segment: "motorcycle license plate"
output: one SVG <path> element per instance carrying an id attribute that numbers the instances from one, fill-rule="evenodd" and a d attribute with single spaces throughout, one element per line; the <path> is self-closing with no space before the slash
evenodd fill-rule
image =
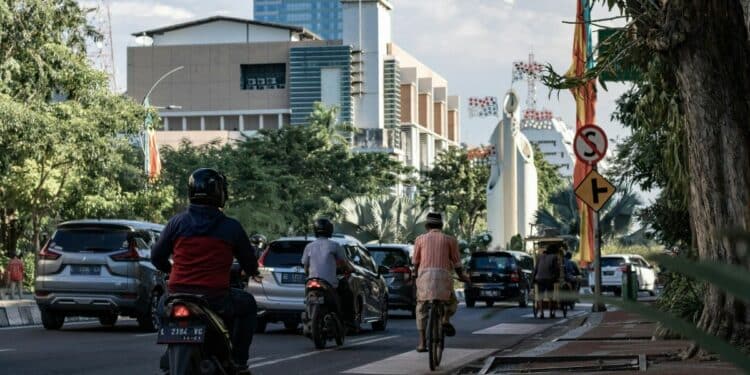
<path id="1" fill-rule="evenodd" d="M 304 273 L 282 273 L 281 278 L 282 283 L 289 284 L 305 284 L 306 280 L 306 277 Z"/>
<path id="2" fill-rule="evenodd" d="M 203 343 L 205 338 L 205 326 L 191 326 L 181 327 L 170 325 L 159 328 L 157 339 L 157 344 L 180 344 L 184 343 L 191 344 L 196 344 Z"/>

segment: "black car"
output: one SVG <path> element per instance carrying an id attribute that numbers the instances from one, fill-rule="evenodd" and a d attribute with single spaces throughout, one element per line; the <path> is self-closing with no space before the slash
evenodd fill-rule
<path id="1" fill-rule="evenodd" d="M 268 323 L 282 322 L 288 330 L 292 330 L 297 328 L 305 307 L 305 287 L 306 277 L 301 262 L 302 255 L 306 245 L 314 240 L 313 235 L 304 237 L 287 237 L 271 242 L 268 248 L 259 259 L 259 270 L 263 278 L 261 283 L 249 280 L 247 290 L 255 297 L 259 312 L 256 332 L 264 332 Z M 355 271 L 348 276 L 349 287 L 354 297 L 353 306 L 357 319 L 357 324 L 371 323 L 373 330 L 384 330 L 387 324 L 388 306 L 388 289 L 382 274 L 387 270 L 379 268 L 366 248 L 354 237 L 335 235 L 331 240 L 343 245 L 348 261 Z"/>
<path id="2" fill-rule="evenodd" d="M 488 306 L 492 306 L 497 301 L 518 301 L 519 307 L 526 307 L 529 302 L 531 284 L 531 277 L 533 270 L 533 260 L 531 256 L 523 252 L 509 251 L 498 251 L 494 252 L 476 252 L 472 254 L 467 268 L 472 284 L 464 288 L 466 307 L 474 307 L 476 301 L 483 301 Z"/>
<path id="3" fill-rule="evenodd" d="M 382 244 L 378 245 L 367 245 L 367 248 L 370 252 L 378 266 L 382 266 L 388 269 L 383 275 L 388 286 L 389 308 L 393 309 L 408 310 L 414 316 L 416 304 L 416 279 L 413 274 L 414 268 L 412 263 L 411 256 L 413 249 L 412 245 L 400 244 Z"/>

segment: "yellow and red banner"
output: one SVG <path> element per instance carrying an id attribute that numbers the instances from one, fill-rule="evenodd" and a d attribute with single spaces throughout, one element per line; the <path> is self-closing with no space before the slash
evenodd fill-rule
<path id="1" fill-rule="evenodd" d="M 588 67 L 592 68 L 594 63 L 593 59 L 590 23 L 590 13 L 591 7 L 590 0 L 577 0 L 577 9 L 572 58 L 572 64 L 566 75 L 570 77 L 583 77 Z M 580 221 L 579 262 L 584 263 L 590 263 L 594 261 L 595 239 L 595 212 L 579 199 L 578 201 Z M 594 79 L 571 90 L 576 102 L 576 129 L 595 123 L 596 83 Z M 592 169 L 590 165 L 577 160 L 574 169 L 574 186 L 578 186 Z"/>

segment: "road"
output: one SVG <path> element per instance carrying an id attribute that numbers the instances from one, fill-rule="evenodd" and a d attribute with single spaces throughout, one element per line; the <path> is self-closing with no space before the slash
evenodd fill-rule
<path id="1" fill-rule="evenodd" d="M 38 326 L 0 329 L 0 373 L 8 374 L 158 374 L 158 358 L 165 348 L 155 344 L 155 334 L 140 333 L 134 320 L 122 320 L 114 327 L 106 328 L 92 322 L 67 323 L 61 331 L 47 331 Z M 312 342 L 298 333 L 286 332 L 282 325 L 269 325 L 267 333 L 255 336 L 251 351 L 250 366 L 254 374 L 417 374 L 429 372 L 427 355 L 413 351 L 416 344 L 416 329 L 414 321 L 402 313 L 394 310 L 385 332 L 366 331 L 359 335 L 348 337 L 344 346 L 338 349 L 314 350 Z M 479 303 L 476 308 L 468 309 L 462 304 L 453 320 L 458 332 L 457 336 L 447 339 L 442 369 L 446 369 L 478 359 L 495 351 L 513 346 L 526 336 L 535 334 L 561 319 L 540 321 L 530 318 L 531 310 L 505 305 L 488 308 Z M 587 308 L 580 307 L 577 315 Z"/>

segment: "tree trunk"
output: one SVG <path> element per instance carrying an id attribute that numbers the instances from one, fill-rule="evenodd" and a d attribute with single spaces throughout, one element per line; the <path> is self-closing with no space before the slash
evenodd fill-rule
<path id="1" fill-rule="evenodd" d="M 748 96 L 750 92 L 750 50 L 743 10 L 739 2 L 724 0 L 677 0 L 670 2 L 671 14 L 683 17 L 688 28 L 683 42 L 673 47 L 677 79 L 684 101 L 690 182 L 690 197 L 689 208 L 699 259 L 741 265 L 738 255 L 722 232 L 734 228 L 747 230 L 750 221 L 750 129 L 748 122 L 750 111 Z M 712 285 L 704 296 L 704 307 L 699 322 L 699 327 L 734 344 L 743 345 L 747 339 L 747 307 L 739 300 Z M 697 353 L 693 348 L 688 355 Z"/>
<path id="2" fill-rule="evenodd" d="M 20 234 L 20 225 L 15 209 L 2 208 L 0 211 L 0 244 L 6 255 L 12 258 L 17 252 L 17 245 Z"/>

